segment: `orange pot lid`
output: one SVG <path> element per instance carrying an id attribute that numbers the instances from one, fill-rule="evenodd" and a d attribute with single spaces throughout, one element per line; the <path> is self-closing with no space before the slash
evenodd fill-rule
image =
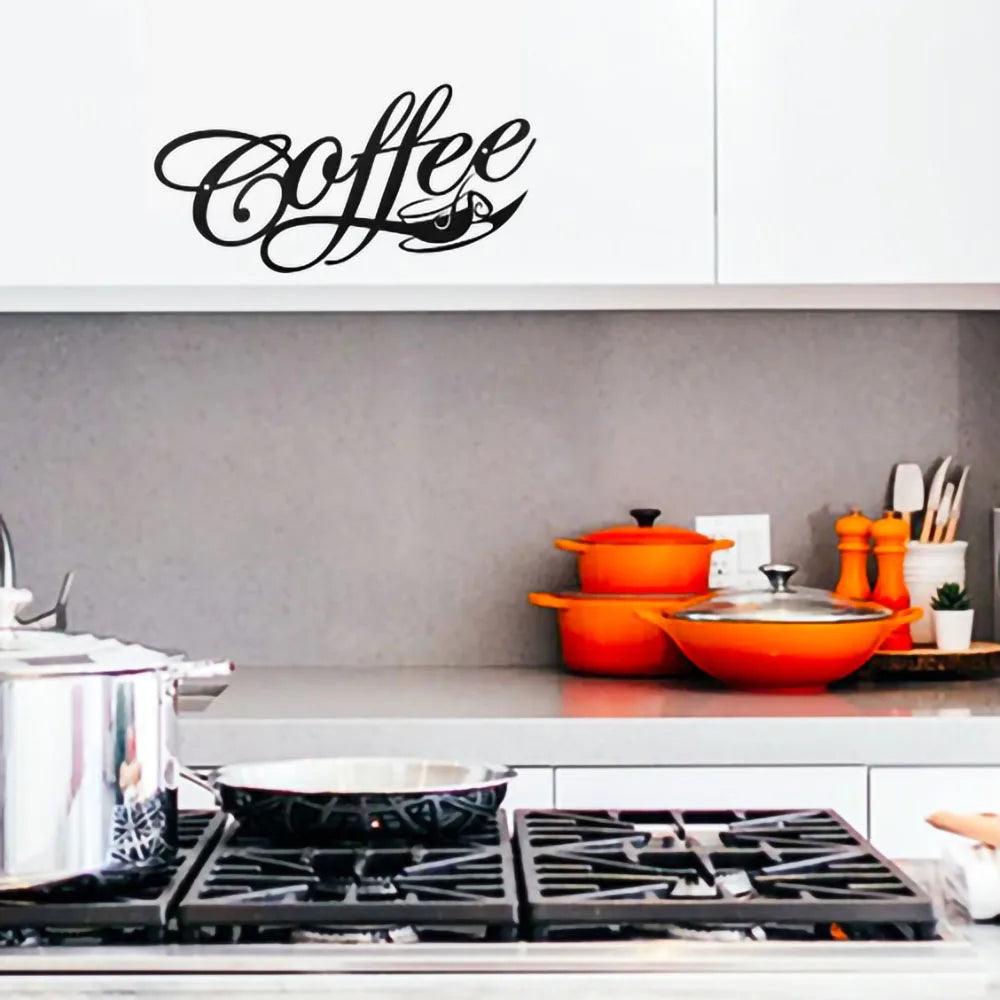
<path id="1" fill-rule="evenodd" d="M 630 515 L 635 519 L 636 525 L 619 525 L 593 532 L 581 537 L 581 541 L 591 543 L 637 545 L 650 544 L 654 545 L 673 544 L 711 544 L 713 539 L 692 530 L 673 525 L 655 525 L 654 523 L 661 513 L 659 509 L 647 508 L 638 508 L 630 511 Z"/>

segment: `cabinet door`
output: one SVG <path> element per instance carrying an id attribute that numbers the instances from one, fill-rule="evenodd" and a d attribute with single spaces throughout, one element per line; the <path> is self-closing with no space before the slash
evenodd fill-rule
<path id="1" fill-rule="evenodd" d="M 471 6 L 461 0 L 371 0 L 362 4 L 328 0 L 180 0 L 151 4 L 123 0 L 33 0 L 6 11 L 0 89 L 7 95 L 0 116 L 9 145 L 0 165 L 0 286 L 366 286 L 704 283 L 713 279 L 712 0 L 623 0 L 613 10 L 599 0 L 511 0 L 499 6 Z"/>
<path id="2" fill-rule="evenodd" d="M 867 777 L 865 767 L 715 767 L 557 768 L 556 773 L 556 804 L 560 809 L 621 808 L 642 809 L 665 808 L 758 808 L 771 809 L 832 808 L 861 833 L 867 833 Z"/>
<path id="3" fill-rule="evenodd" d="M 510 784 L 503 803 L 503 808 L 511 819 L 516 809 L 542 809 L 551 808 L 554 804 L 554 772 L 552 768 L 536 767 L 517 768 L 517 776 Z"/>
<path id="4" fill-rule="evenodd" d="M 890 857 L 915 858 L 937 858 L 946 844 L 958 844 L 962 838 L 935 830 L 925 822 L 927 816 L 937 810 L 961 812 L 1000 812 L 1000 767 L 950 767 L 920 768 L 873 768 L 871 772 L 871 839 L 876 847 Z"/>
<path id="5" fill-rule="evenodd" d="M 1000 281 L 1000 133 L 994 125 L 1000 94 L 1000 62 L 995 55 L 1000 32 L 1000 5 L 993 0 L 820 0 L 718 0 L 718 160 L 719 278 L 722 283 L 955 283 Z"/>

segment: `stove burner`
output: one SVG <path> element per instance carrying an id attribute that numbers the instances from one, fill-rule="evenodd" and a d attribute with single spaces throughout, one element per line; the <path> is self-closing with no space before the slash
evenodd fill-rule
<path id="1" fill-rule="evenodd" d="M 121 875 L 87 876 L 46 887 L 0 894 L 0 945 L 77 944 L 109 943 L 130 940 L 158 942 L 164 939 L 173 906 L 190 883 L 197 865 L 221 832 L 225 818 L 212 812 L 181 812 L 178 818 L 178 851 L 164 866 L 145 873 L 138 879 Z"/>
<path id="2" fill-rule="evenodd" d="M 880 855 L 833 812 L 818 810 L 791 812 L 722 810 L 718 811 L 667 810 L 654 812 L 566 811 L 516 812 L 516 832 L 525 884 L 526 915 L 535 939 L 587 928 L 676 924 L 700 927 L 782 925 L 810 928 L 810 937 L 846 939 L 859 932 L 854 925 L 900 925 L 898 937 L 933 935 L 935 922 L 931 900 L 898 869 Z"/>
<path id="3" fill-rule="evenodd" d="M 503 816 L 488 826 L 448 842 L 412 844 L 400 838 L 372 843 L 343 841 L 321 846 L 274 844 L 232 823 L 202 868 L 178 909 L 178 921 L 187 940 L 249 940 L 272 939 L 293 928 L 300 932 L 325 929 L 329 934 L 411 927 L 431 933 L 449 928 L 481 928 L 481 936 L 492 939 L 512 939 L 516 936 L 517 910 L 513 855 Z"/>

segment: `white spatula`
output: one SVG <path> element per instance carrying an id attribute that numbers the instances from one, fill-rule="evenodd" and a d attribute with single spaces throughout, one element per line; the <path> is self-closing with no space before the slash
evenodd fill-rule
<path id="1" fill-rule="evenodd" d="M 893 481 L 893 509 L 901 513 L 908 527 L 911 525 L 912 514 L 923 509 L 925 497 L 923 474 L 919 465 L 915 463 L 900 463 L 896 468 Z"/>

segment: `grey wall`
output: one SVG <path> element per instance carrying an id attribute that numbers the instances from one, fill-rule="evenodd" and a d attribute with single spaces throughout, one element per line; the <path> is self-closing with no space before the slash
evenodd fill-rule
<path id="1" fill-rule="evenodd" d="M 702 512 L 771 512 L 774 555 L 801 563 L 809 581 L 831 586 L 837 569 L 832 521 L 852 501 L 878 512 L 892 464 L 904 458 L 925 463 L 948 451 L 975 463 L 965 533 L 974 540 L 970 573 L 985 613 L 988 603 L 986 511 L 998 494 L 994 380 L 1000 368 L 1000 323 L 992 316 L 883 313 L 582 313 L 578 314 L 0 316 L 0 425 L 4 430 L 0 504 L 15 534 L 21 580 L 48 600 L 64 567 L 79 570 L 72 624 L 256 663 L 348 664 L 541 663 L 555 660 L 554 621 L 524 602 L 527 590 L 571 586 L 573 559 L 550 548 L 552 537 L 617 520 L 631 505 L 660 505 L 679 524 Z"/>

